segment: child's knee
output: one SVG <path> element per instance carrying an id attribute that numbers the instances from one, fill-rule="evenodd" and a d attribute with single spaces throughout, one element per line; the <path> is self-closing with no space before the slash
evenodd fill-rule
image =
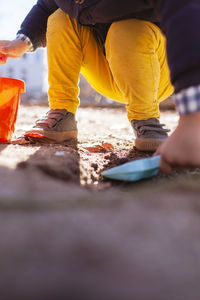
<path id="1" fill-rule="evenodd" d="M 156 50 L 159 44 L 159 40 L 161 36 L 161 33 L 158 27 L 153 24 L 149 22 L 136 19 L 130 19 L 128 20 L 119 21 L 113 23 L 110 28 L 107 36 L 106 45 L 106 49 L 111 48 L 115 53 L 119 47 L 120 51 L 124 48 L 130 52 L 149 51 Z"/>
<path id="2" fill-rule="evenodd" d="M 72 27 L 72 22 L 76 22 L 65 13 L 60 9 L 58 9 L 48 18 L 47 29 L 47 38 L 49 38 L 58 34 L 61 32 L 66 31 L 70 28 Z"/>

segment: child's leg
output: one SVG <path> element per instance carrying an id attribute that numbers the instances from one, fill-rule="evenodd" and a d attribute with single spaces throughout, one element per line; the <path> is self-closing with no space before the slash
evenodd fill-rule
<path id="1" fill-rule="evenodd" d="M 113 23 L 110 28 L 107 36 L 106 45 L 106 55 L 115 81 L 121 92 L 121 93 L 128 103 L 127 108 L 128 117 L 130 121 L 134 120 L 146 120 L 150 118 L 159 118 L 160 114 L 159 109 L 159 102 L 167 98 L 173 92 L 173 88 L 170 82 L 169 73 L 165 52 L 165 40 L 159 28 L 153 24 L 149 22 L 133 19 Z"/>
<path id="2" fill-rule="evenodd" d="M 77 22 L 59 9 L 48 19 L 47 38 L 48 70 L 49 74 L 49 101 L 51 109 L 65 109 L 74 114 L 79 104 L 78 95 L 79 92 L 78 85 L 80 70 L 86 78 L 87 78 L 97 91 L 108 97 L 121 100 L 123 96 L 114 81 L 107 61 L 103 53 L 103 50 L 101 46 L 97 41 L 93 32 L 90 28 L 78 25 Z"/>
<path id="3" fill-rule="evenodd" d="M 49 100 L 49 104 L 51 109 L 65 109 L 74 114 L 76 110 L 79 103 L 78 96 L 79 91 L 78 86 L 79 75 L 82 62 L 82 52 L 79 37 L 77 24 L 71 20 L 67 14 L 66 14 L 59 9 L 49 17 L 47 27 L 47 49 L 48 71 L 49 90 L 48 92 Z"/>
<path id="4" fill-rule="evenodd" d="M 90 81 L 98 91 L 108 97 L 121 100 L 122 96 L 114 81 L 107 61 L 103 53 L 103 49 L 97 40 L 93 31 L 89 28 L 84 26 L 78 25 L 76 21 L 59 9 L 48 19 L 47 34 L 47 48 L 48 60 L 49 82 L 49 98 L 50 110 L 43 118 L 37 121 L 30 133 L 42 134 L 47 142 L 50 140 L 58 143 L 69 139 L 77 137 L 77 128 L 74 115 L 79 103 L 78 95 L 79 91 L 78 87 L 79 75 L 82 67 L 83 73 Z M 30 135 L 29 131 L 26 135 Z"/>
<path id="5" fill-rule="evenodd" d="M 159 62 L 156 54 L 152 55 L 152 48 L 160 42 L 156 43 L 151 27 L 155 27 L 159 34 L 163 38 L 159 29 L 151 23 L 137 20 L 130 20 L 113 23 L 109 31 L 106 43 L 106 60 L 101 45 L 97 41 L 94 34 L 90 28 L 78 25 L 75 20 L 71 18 L 59 9 L 49 18 L 47 32 L 47 47 L 48 59 L 49 81 L 49 96 L 50 108 L 55 109 L 66 109 L 74 114 L 79 104 L 78 95 L 78 83 L 80 70 L 96 90 L 105 96 L 128 105 L 128 111 L 129 119 L 138 118 L 142 119 L 145 110 L 145 118 L 159 115 L 157 96 L 157 89 L 153 87 L 153 81 L 155 85 L 159 84 L 160 76 L 160 65 L 163 66 L 161 72 L 163 80 L 162 88 L 159 93 L 163 100 L 172 92 L 172 88 L 169 82 L 168 70 L 165 56 L 162 52 L 163 47 L 158 47 L 159 54 L 163 61 Z M 140 39 L 144 40 L 143 35 L 141 38 L 142 28 L 147 41 L 141 41 L 139 44 L 143 44 L 144 51 L 150 51 L 152 58 L 151 63 L 149 67 L 147 56 L 139 52 L 139 45 L 134 49 L 135 41 Z M 134 112 L 138 115 L 141 117 L 136 117 Z M 152 72 L 156 73 L 153 78 Z M 130 21 L 132 26 L 128 26 Z M 141 23 L 141 28 L 137 25 Z M 149 109 L 151 113 L 147 114 Z"/>
<path id="6" fill-rule="evenodd" d="M 169 74 L 163 49 L 160 45 L 162 36 L 158 28 L 151 23 L 137 20 L 128 20 L 114 23 L 109 30 L 106 42 L 106 57 L 105 57 L 101 46 L 97 41 L 93 32 L 90 28 L 79 25 L 65 13 L 58 9 L 50 18 L 48 24 L 47 39 L 49 74 L 49 100 L 51 109 L 65 109 L 70 112 L 75 113 L 78 105 L 78 82 L 80 70 L 97 91 L 108 97 L 123 103 L 127 104 L 127 108 L 129 120 L 145 120 L 159 117 L 159 99 L 163 99 L 172 93 L 172 87 L 169 80 Z M 154 122 L 153 125 L 153 146 L 147 145 L 148 149 L 154 149 L 166 136 L 165 130 L 162 134 L 162 129 L 160 125 Z M 161 139 L 159 134 L 154 135 L 157 131 L 161 132 Z M 65 129 L 67 130 L 67 121 Z"/>

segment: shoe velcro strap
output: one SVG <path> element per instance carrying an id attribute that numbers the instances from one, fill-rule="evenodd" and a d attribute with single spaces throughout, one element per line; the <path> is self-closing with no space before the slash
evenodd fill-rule
<path id="1" fill-rule="evenodd" d="M 54 126 L 57 122 L 61 121 L 66 114 L 66 111 L 65 113 L 61 111 L 62 112 L 49 111 L 51 112 L 47 113 L 46 117 L 42 119 L 37 120 L 36 123 L 36 127 L 39 126 L 43 126 L 47 125 L 49 127 Z"/>
<path id="2" fill-rule="evenodd" d="M 53 119 L 51 118 L 57 119 L 61 119 L 66 115 L 64 114 L 59 113 L 51 112 L 53 113 L 49 113 L 46 118 L 50 119 L 48 118 Z"/>
<path id="3" fill-rule="evenodd" d="M 50 127 L 55 125 L 59 120 L 54 118 L 51 118 L 47 119 L 41 119 L 36 121 L 36 126 L 35 124 L 36 128 L 38 126 L 46 126 Z"/>
<path id="4" fill-rule="evenodd" d="M 138 131 L 141 133 L 143 133 L 147 131 L 152 131 L 162 133 L 166 133 L 170 131 L 169 129 L 165 129 L 161 127 L 154 125 L 156 126 L 144 126 L 138 127 Z"/>

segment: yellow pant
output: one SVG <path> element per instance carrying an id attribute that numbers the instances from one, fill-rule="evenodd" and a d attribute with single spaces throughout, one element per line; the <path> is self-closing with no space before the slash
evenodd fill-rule
<path id="1" fill-rule="evenodd" d="M 48 21 L 47 32 L 47 48 L 49 79 L 49 103 L 51 109 L 66 109 L 74 114 L 79 104 L 78 96 L 79 92 L 78 84 L 80 71 L 98 92 L 111 99 L 127 104 L 127 114 L 130 121 L 133 119 L 142 120 L 154 117 L 159 119 L 159 102 L 165 99 L 173 92 L 173 88 L 170 82 L 168 68 L 165 51 L 165 40 L 159 28 L 150 22 L 132 19 L 116 22 L 112 24 L 107 35 L 105 46 L 106 52 L 106 58 L 101 47 L 92 31 L 89 27 L 78 25 L 76 21 L 59 9 L 55 13 L 51 15 Z"/>

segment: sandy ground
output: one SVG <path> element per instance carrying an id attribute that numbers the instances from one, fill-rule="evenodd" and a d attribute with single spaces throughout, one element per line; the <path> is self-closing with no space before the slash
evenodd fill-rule
<path id="1" fill-rule="evenodd" d="M 2 300 L 34 299 L 105 300 L 109 299 L 118 300 L 181 300 L 186 299 L 199 300 L 200 254 L 200 224 L 199 211 L 200 173 L 198 169 L 189 170 L 185 172 L 174 171 L 169 177 L 160 174 L 156 177 L 136 183 L 111 182 L 102 178 L 100 172 L 108 168 L 136 158 L 149 156 L 149 153 L 140 153 L 133 148 L 133 134 L 124 110 L 120 109 L 91 108 L 80 108 L 77 116 L 79 129 L 78 142 L 59 145 L 0 145 L 0 238 L 0 290 Z M 17 137 L 33 125 L 34 121 L 47 111 L 47 107 L 29 107 L 21 106 L 16 128 Z M 175 128 L 178 118 L 175 112 L 163 112 L 162 121 L 171 129 Z M 98 153 L 90 152 L 86 149 L 102 142 L 111 143 L 115 149 Z"/>
<path id="2" fill-rule="evenodd" d="M 111 186 L 113 183 L 104 180 L 101 176 L 101 171 L 134 159 L 151 156 L 151 153 L 141 153 L 134 149 L 134 138 L 133 131 L 126 117 L 126 111 L 122 108 L 80 108 L 77 115 L 78 127 L 79 134 L 77 143 L 73 142 L 68 142 L 61 145 L 57 145 L 53 144 L 49 145 L 40 144 L 30 145 L 0 145 L 1 152 L 0 155 L 0 165 L 15 170 L 28 171 L 29 176 L 33 172 L 37 171 L 47 179 L 46 175 L 56 180 L 62 180 L 66 183 L 74 182 L 79 185 L 97 189 L 105 188 Z M 43 116 L 47 112 L 47 107 L 36 106 L 30 107 L 21 106 L 17 123 L 15 135 L 20 136 L 34 124 L 35 120 Z M 175 128 L 177 121 L 177 115 L 173 112 L 166 112 L 162 114 L 162 122 L 166 123 L 171 130 Z M 97 145 L 102 145 L 102 143 L 109 143 L 114 147 L 110 151 L 103 148 L 101 152 L 93 153 L 93 148 Z"/>

